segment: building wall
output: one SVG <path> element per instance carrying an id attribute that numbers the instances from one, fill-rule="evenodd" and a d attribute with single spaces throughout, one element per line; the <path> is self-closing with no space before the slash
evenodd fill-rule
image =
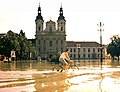
<path id="1" fill-rule="evenodd" d="M 96 46 L 91 46 L 90 44 L 93 44 L 91 43 L 93 42 L 88 42 L 89 44 L 89 45 L 90 46 L 84 45 L 86 46 L 79 46 L 79 47 L 73 44 L 77 44 L 75 42 L 71 43 L 75 46 L 70 46 L 70 44 L 67 45 L 67 48 L 71 50 L 70 51 L 69 55 L 72 59 L 76 60 L 83 59 L 100 59 L 101 56 L 99 55 L 101 54 L 100 49 L 102 47 L 95 45 Z M 103 48 L 103 60 L 105 57 L 105 48 Z M 85 43 L 83 41 L 82 44 L 80 42 L 81 45 Z"/>

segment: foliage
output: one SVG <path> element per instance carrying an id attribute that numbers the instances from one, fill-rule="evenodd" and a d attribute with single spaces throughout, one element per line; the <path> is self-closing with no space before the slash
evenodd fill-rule
<path id="1" fill-rule="evenodd" d="M 116 36 L 111 37 L 111 43 L 108 44 L 107 49 L 107 54 L 110 54 L 113 59 L 115 58 L 113 57 L 118 57 L 118 61 L 119 60 L 120 52 L 120 38 L 117 34 Z"/>
<path id="2" fill-rule="evenodd" d="M 32 49 L 33 47 L 31 43 L 30 45 L 30 43 L 27 38 L 26 39 L 25 33 L 23 33 L 22 29 L 19 34 L 17 34 L 11 31 L 11 30 L 9 31 L 8 31 L 6 35 L 0 38 L 0 54 L 6 56 L 6 57 L 10 57 L 11 52 L 13 49 L 16 53 L 17 58 L 22 59 L 29 59 L 29 55 L 31 51 L 32 53 Z"/>

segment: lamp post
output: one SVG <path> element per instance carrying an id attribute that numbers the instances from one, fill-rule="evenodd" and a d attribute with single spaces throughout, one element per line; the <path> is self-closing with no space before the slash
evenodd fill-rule
<path id="1" fill-rule="evenodd" d="M 99 22 L 101 23 L 96 25 L 100 28 L 99 29 L 98 31 L 100 32 L 100 54 L 101 58 L 100 56 L 100 61 L 102 64 L 103 58 L 102 49 L 103 51 L 102 44 L 102 31 L 104 31 L 103 26 L 105 25 L 101 22 Z"/>

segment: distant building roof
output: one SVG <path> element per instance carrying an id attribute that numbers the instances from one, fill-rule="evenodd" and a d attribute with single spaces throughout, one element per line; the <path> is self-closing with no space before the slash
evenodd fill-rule
<path id="1" fill-rule="evenodd" d="M 67 47 L 99 47 L 101 45 L 99 43 L 92 41 L 91 42 L 87 41 L 75 42 L 77 41 L 67 41 Z"/>

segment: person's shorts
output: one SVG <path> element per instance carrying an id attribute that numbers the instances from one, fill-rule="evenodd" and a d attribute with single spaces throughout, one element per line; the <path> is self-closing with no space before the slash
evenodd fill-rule
<path id="1" fill-rule="evenodd" d="M 59 59 L 59 60 L 63 65 L 68 64 L 66 59 L 62 58 Z"/>

